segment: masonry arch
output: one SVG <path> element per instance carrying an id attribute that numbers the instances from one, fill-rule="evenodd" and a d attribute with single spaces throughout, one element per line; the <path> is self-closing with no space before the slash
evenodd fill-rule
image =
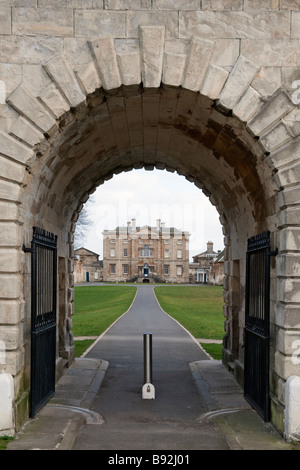
<path id="1" fill-rule="evenodd" d="M 290 282 L 283 273 L 283 266 L 291 261 L 287 251 L 291 249 L 293 234 L 288 228 L 295 214 L 295 184 L 291 181 L 290 166 L 295 165 L 298 143 L 285 119 L 292 117 L 295 107 L 286 91 L 280 88 L 267 100 L 250 86 L 261 68 L 241 55 L 230 72 L 211 63 L 215 42 L 192 37 L 187 55 L 173 54 L 165 49 L 164 28 L 159 26 L 140 26 L 140 51 L 127 54 L 117 54 L 112 37 L 96 39 L 88 43 L 84 66 L 75 69 L 63 54 L 42 65 L 39 72 L 43 80 L 38 91 L 22 83 L 6 98 L 7 105 L 13 112 L 14 119 L 9 128 L 1 132 L 4 181 L 2 203 L 6 211 L 1 222 L 4 228 L 2 238 L 6 240 L 6 254 L 1 254 L 8 269 L 1 292 L 4 309 L 14 308 L 19 333 L 7 354 L 12 358 L 8 370 L 15 378 L 15 398 L 25 397 L 29 387 L 28 367 L 29 345 L 28 339 L 30 308 L 28 284 L 30 270 L 28 258 L 22 251 L 22 244 L 30 245 L 33 225 L 58 234 L 59 279 L 59 307 L 57 369 L 61 373 L 63 366 L 73 359 L 71 323 L 73 305 L 72 286 L 73 231 L 82 206 L 94 189 L 118 172 L 140 168 L 176 171 L 201 188 L 218 210 L 224 230 L 226 255 L 224 362 L 234 368 L 237 376 L 242 378 L 243 362 L 243 322 L 245 279 L 245 255 L 247 238 L 266 230 L 271 232 L 273 246 L 279 246 L 283 253 L 276 273 L 274 264 L 272 272 L 272 323 L 273 327 L 271 371 L 274 420 L 282 421 L 284 405 L 283 388 L 287 375 L 286 363 L 289 352 L 285 343 L 285 329 L 282 318 L 290 300 L 294 303 L 298 298 L 294 291 L 292 300 L 287 298 L 283 285 Z M 275 357 L 281 358 L 281 366 L 275 365 Z M 24 321 L 24 334 L 20 326 Z"/>

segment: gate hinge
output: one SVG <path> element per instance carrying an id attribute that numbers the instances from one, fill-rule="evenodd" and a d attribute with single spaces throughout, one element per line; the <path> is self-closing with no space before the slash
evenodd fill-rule
<path id="1" fill-rule="evenodd" d="M 274 251 L 270 251 L 270 256 L 276 256 L 277 255 L 279 251 L 277 247 Z"/>
<path id="2" fill-rule="evenodd" d="M 22 245 L 22 250 L 26 253 L 32 253 L 32 248 L 26 248 L 25 244 Z"/>

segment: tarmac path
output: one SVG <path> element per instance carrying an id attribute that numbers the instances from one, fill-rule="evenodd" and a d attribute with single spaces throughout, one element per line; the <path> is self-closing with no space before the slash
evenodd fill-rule
<path id="1" fill-rule="evenodd" d="M 118 320 L 100 339 L 87 355 L 87 358 L 103 359 L 110 363 L 101 387 L 90 408 L 102 416 L 104 423 L 96 425 L 85 424 L 81 427 L 73 446 L 73 450 L 205 450 L 229 449 L 226 441 L 214 424 L 200 422 L 199 417 L 207 411 L 195 385 L 189 365 L 193 361 L 208 360 L 207 356 L 192 336 L 176 322 L 162 311 L 156 299 L 151 285 L 139 286 L 136 297 L 129 311 Z M 143 333 L 152 333 L 153 384 L 155 388 L 155 399 L 142 399 L 142 390 L 144 376 Z"/>

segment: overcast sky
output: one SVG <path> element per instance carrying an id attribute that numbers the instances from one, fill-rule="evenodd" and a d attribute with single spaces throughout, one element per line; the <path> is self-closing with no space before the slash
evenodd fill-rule
<path id="1" fill-rule="evenodd" d="M 84 241 L 80 245 L 100 255 L 101 260 L 103 255 L 103 241 L 102 232 L 106 229 L 113 229 L 119 226 L 127 226 L 127 222 L 135 218 L 137 226 L 147 225 L 156 226 L 157 218 L 166 223 L 166 227 L 170 226 L 190 232 L 190 262 L 193 256 L 206 250 L 207 241 L 211 240 L 214 244 L 214 252 L 224 248 L 222 230 L 219 220 L 219 215 L 208 199 L 195 185 L 187 181 L 184 177 L 177 174 L 159 170 L 150 171 L 140 170 L 134 170 L 129 172 L 119 174 L 99 187 L 87 204 L 88 213 L 93 222 L 89 228 Z"/>

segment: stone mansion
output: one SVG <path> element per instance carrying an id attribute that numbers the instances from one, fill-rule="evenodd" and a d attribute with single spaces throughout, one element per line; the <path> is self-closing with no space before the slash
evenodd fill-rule
<path id="1" fill-rule="evenodd" d="M 189 233 L 172 227 L 167 227 L 158 219 L 156 227 L 151 227 L 147 225 L 141 226 L 136 226 L 136 220 L 132 218 L 132 222 L 128 222 L 127 227 L 118 227 L 112 230 L 104 230 L 103 235 L 103 280 L 116 282 L 121 281 L 158 282 L 156 281 L 183 283 L 189 282 Z"/>

